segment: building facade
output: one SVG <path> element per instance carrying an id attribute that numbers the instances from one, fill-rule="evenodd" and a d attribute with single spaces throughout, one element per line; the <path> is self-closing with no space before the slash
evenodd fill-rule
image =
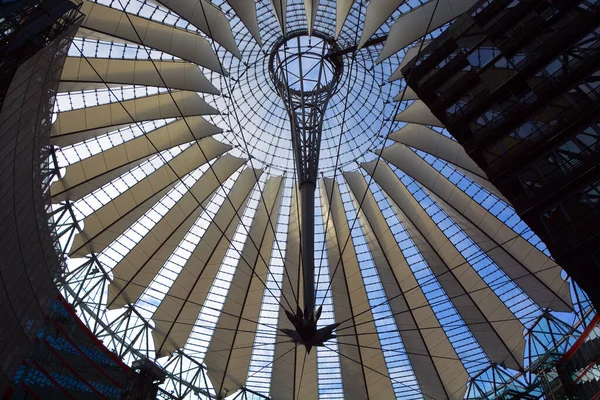
<path id="1" fill-rule="evenodd" d="M 461 17 L 401 70 L 410 88 L 454 137 L 517 211 L 521 217 L 547 245 L 552 255 L 571 277 L 588 293 L 596 307 L 600 306 L 600 177 L 600 3 L 590 0 L 570 1 L 548 0 L 482 0 Z"/>
<path id="2" fill-rule="evenodd" d="M 50 181 L 49 171 L 45 164 L 50 147 L 48 143 L 51 124 L 50 118 L 62 68 L 69 46 L 81 20 L 78 4 L 65 0 L 5 1 L 0 7 L 0 221 L 0 314 L 0 396 L 18 398 L 25 395 L 23 386 L 14 384 L 24 373 L 24 365 L 32 365 L 40 342 L 40 333 L 46 329 L 58 291 L 54 282 L 59 274 L 63 264 L 56 250 L 48 224 L 47 191 Z"/>
<path id="3" fill-rule="evenodd" d="M 75 311 L 60 295 L 55 283 L 65 265 L 53 232 L 53 214 L 49 200 L 49 188 L 54 171 L 48 164 L 53 158 L 52 147 L 49 143 L 52 111 L 68 49 L 83 17 L 80 11 L 81 3 L 68 0 L 18 0 L 6 2 L 0 6 L 0 187 L 0 314 L 0 398 L 7 399 L 40 398 L 47 399 L 81 398 L 92 399 L 119 399 L 126 395 L 132 399 L 141 399 L 145 392 L 156 398 L 157 384 L 141 379 L 148 367 L 130 369 L 96 337 L 80 320 Z"/>
<path id="4" fill-rule="evenodd" d="M 51 312 L 44 325 L 36 334 L 36 344 L 31 354 L 19 366 L 13 378 L 16 383 L 4 397 L 19 399 L 26 394 L 34 398 L 49 399 L 77 398 L 115 400 L 121 399 L 131 371 L 120 359 L 100 342 L 79 319 L 75 311 L 60 295 L 53 303 Z"/>

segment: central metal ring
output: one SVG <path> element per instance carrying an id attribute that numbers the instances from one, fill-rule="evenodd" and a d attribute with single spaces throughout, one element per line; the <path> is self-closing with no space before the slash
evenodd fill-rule
<path id="1" fill-rule="evenodd" d="M 310 35 L 307 30 L 294 30 L 278 40 L 272 47 L 269 62 L 269 73 L 278 94 L 284 89 L 294 96 L 312 96 L 323 93 L 330 97 L 335 91 L 343 72 L 343 57 L 338 54 L 340 49 L 334 38 L 321 32 L 315 31 Z"/>

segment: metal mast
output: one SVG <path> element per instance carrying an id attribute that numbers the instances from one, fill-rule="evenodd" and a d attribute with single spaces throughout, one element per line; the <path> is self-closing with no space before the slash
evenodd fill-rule
<path id="1" fill-rule="evenodd" d="M 294 150 L 298 186 L 300 193 L 302 262 L 304 311 L 298 307 L 296 314 L 288 316 L 297 329 L 297 335 L 290 335 L 293 339 L 306 345 L 308 350 L 313 345 L 327 340 L 331 333 L 326 338 L 316 334 L 316 322 L 320 314 L 320 309 L 315 315 L 314 258 L 314 193 L 316 188 L 323 121 L 328 103 L 338 86 L 343 70 L 342 55 L 335 55 L 341 50 L 332 37 L 315 31 L 309 36 L 307 30 L 297 30 L 288 33 L 275 44 L 270 56 L 269 71 L 277 93 L 284 103 L 290 120 L 293 152 Z"/>

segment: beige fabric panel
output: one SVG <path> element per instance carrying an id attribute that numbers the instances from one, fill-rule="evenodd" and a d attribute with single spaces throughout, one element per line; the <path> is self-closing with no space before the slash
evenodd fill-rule
<path id="1" fill-rule="evenodd" d="M 232 240 L 240 221 L 249 198 L 250 193 L 256 182 L 254 174 L 260 177 L 262 171 L 246 169 L 239 176 L 228 195 L 232 202 L 225 200 L 208 227 L 178 276 L 151 319 L 157 324 L 152 333 L 157 357 L 169 355 L 176 350 L 183 347 L 187 341 Z M 219 336 L 223 332 L 216 332 Z"/>
<path id="2" fill-rule="evenodd" d="M 428 302 L 402 252 L 362 174 L 354 172 L 343 174 L 352 192 L 356 210 L 363 198 L 359 219 L 365 233 L 368 245 L 387 297 L 391 300 L 389 304 L 412 367 L 422 392 L 427 398 L 438 399 L 463 399 L 469 376 Z"/>
<path id="3" fill-rule="evenodd" d="M 480 186 L 500 199 L 505 203 L 511 205 L 511 204 L 493 184 L 487 179 L 473 173 L 460 167 L 455 165 L 454 168 L 460 173 L 464 175 Z"/>
<path id="4" fill-rule="evenodd" d="M 488 191 L 504 201 L 507 202 L 504 197 L 492 183 L 487 179 L 487 175 L 477 165 L 464 150 L 462 146 L 456 142 L 433 130 L 423 125 L 409 123 L 400 130 L 390 135 L 390 139 L 408 146 L 421 150 L 450 163 L 460 172 Z"/>
<path id="5" fill-rule="evenodd" d="M 294 350 L 295 345 L 292 341 L 284 342 L 285 337 L 279 336 L 277 341 L 282 342 L 275 345 L 274 359 L 271 380 L 270 394 L 275 399 L 279 400 L 314 399 L 318 398 L 317 349 L 313 348 L 310 354 L 306 354 L 304 346 L 299 346 Z M 300 233 L 298 199 L 299 194 L 294 186 L 292 193 L 291 205 L 286 245 L 284 277 L 281 286 L 282 293 L 292 305 L 296 304 L 295 294 L 299 295 L 297 304 L 303 303 L 300 249 Z M 280 308 L 278 320 L 278 329 L 294 329 L 283 309 Z M 282 297 L 281 303 L 288 306 Z"/>
<path id="6" fill-rule="evenodd" d="M 85 17 L 80 27 L 155 49 L 221 73 L 221 67 L 218 59 L 213 51 L 209 42 L 200 35 L 133 15 L 126 16 L 124 12 L 109 7 L 83 0 L 81 11 Z"/>
<path id="7" fill-rule="evenodd" d="M 430 40 L 426 40 L 421 47 L 421 41 L 418 42 L 413 46 L 406 50 L 406 51 L 399 66 L 390 77 L 388 80 L 390 83 L 403 77 L 402 70 L 419 52 L 420 48 L 422 52 L 431 42 Z"/>
<path id="8" fill-rule="evenodd" d="M 319 0 L 304 0 L 308 30 L 309 34 L 312 34 L 313 25 L 315 20 L 318 9 L 319 4 Z"/>
<path id="9" fill-rule="evenodd" d="M 405 127 L 395 133 L 391 134 L 389 138 L 397 142 L 419 149 L 449 162 L 461 173 L 497 197 L 508 203 L 508 201 L 496 187 L 487 179 L 487 174 L 474 163 L 470 157 L 459 144 L 431 129 L 423 125 L 418 124 L 408 123 Z M 410 100 L 406 95 L 404 100 Z"/>
<path id="10" fill-rule="evenodd" d="M 109 183 L 113 180 L 128 172 L 132 169 L 137 167 L 151 157 L 145 157 L 133 161 L 128 164 L 110 170 L 100 175 L 94 176 L 87 180 L 78 166 L 76 166 L 69 171 L 71 174 L 70 178 L 65 177 L 60 180 L 54 182 L 51 187 L 51 202 L 56 203 L 67 200 L 76 201 Z M 81 180 L 79 184 L 71 186 L 68 182 L 72 181 Z"/>
<path id="11" fill-rule="evenodd" d="M 282 294 L 287 300 L 282 299 L 282 304 L 295 304 L 299 305 L 303 304 L 302 283 L 302 278 L 301 238 L 301 208 L 299 207 L 300 197 L 300 193 L 296 185 L 294 185 L 291 194 L 291 204 L 286 244 L 283 281 L 282 290 Z M 287 316 L 284 320 L 288 323 Z"/>
<path id="12" fill-rule="evenodd" d="M 182 197 L 131 250 L 113 269 L 114 280 L 109 287 L 109 294 L 108 303 L 111 309 L 119 308 L 129 303 L 135 303 L 155 277 L 182 240 L 208 205 L 214 193 L 219 187 L 221 183 L 225 181 L 244 164 L 245 160 L 226 154 L 218 159 L 212 166 L 213 173 L 209 171 L 201 176 Z M 131 284 L 126 283 L 131 280 Z"/>
<path id="13" fill-rule="evenodd" d="M 391 134 L 389 138 L 397 142 L 416 148 L 471 172 L 474 174 L 487 179 L 485 172 L 471 159 L 460 144 L 445 136 L 423 125 L 409 123 L 404 127 L 398 131 Z"/>
<path id="14" fill-rule="evenodd" d="M 54 136 L 50 138 L 50 143 L 57 146 L 62 147 L 85 141 L 94 138 L 111 133 L 124 128 L 130 127 L 133 123 L 126 123 L 122 124 L 113 126 L 87 130 L 75 133 L 64 135 L 58 136 Z"/>
<path id="15" fill-rule="evenodd" d="M 425 125 L 431 125 L 439 127 L 444 127 L 443 125 L 435 116 L 426 105 L 420 100 L 416 100 L 407 108 L 396 116 L 395 119 L 397 121 L 409 123 L 413 123 Z"/>
<path id="16" fill-rule="evenodd" d="M 66 167 L 65 173 L 61 179 L 53 183 L 51 190 L 52 202 L 58 202 L 68 199 L 74 201 L 107 183 L 133 167 L 132 163 L 142 162 L 157 153 L 194 140 L 200 140 L 215 133 L 218 129 L 200 117 L 188 117 L 187 124 L 182 120 L 177 120 L 124 143 L 70 165 Z M 203 144 L 208 144 L 212 141 L 207 141 Z"/>
<path id="17" fill-rule="evenodd" d="M 52 126 L 51 136 L 67 135 L 93 129 L 114 126 L 158 119 L 217 114 L 217 110 L 210 106 L 196 93 L 187 91 L 172 92 L 173 99 L 168 93 L 152 95 L 129 100 L 68 111 L 58 113 L 57 119 Z"/>
<path id="18" fill-rule="evenodd" d="M 395 396 L 379 340 L 378 335 L 368 334 L 376 331 L 376 329 L 352 239 L 344 246 L 351 234 L 338 185 L 331 179 L 322 179 L 321 184 L 321 196 L 324 219 L 330 211 L 331 219 L 326 232 L 327 252 L 330 272 L 332 276 L 331 287 L 336 321 L 347 321 L 337 329 L 354 325 L 350 328 L 342 330 L 344 334 L 357 334 L 350 336 L 338 337 L 344 391 L 349 398 L 364 399 L 389 399 Z M 339 266 L 335 275 L 332 274 L 339 262 Z"/>
<path id="19" fill-rule="evenodd" d="M 561 274 L 562 268 L 546 256 L 546 263 L 535 265 L 544 272 L 532 273 L 522 261 L 523 254 L 518 260 L 514 255 L 514 251 L 533 251 L 532 248 L 538 250 L 523 238 L 520 246 L 515 246 L 516 239 L 508 242 L 508 252 L 502 244 L 497 242 L 479 227 L 475 225 L 464 215 L 459 213 L 451 206 L 432 192 L 425 190 L 430 196 L 437 201 L 440 206 L 490 258 L 499 268 L 537 304 L 542 308 L 547 308 L 555 311 L 572 312 L 573 308 L 568 282 L 562 279 Z M 482 228 L 488 227 L 495 224 L 482 224 Z M 534 261 L 539 260 L 533 257 L 527 261 Z M 548 281 L 549 285 L 544 282 L 544 277 Z"/>
<path id="20" fill-rule="evenodd" d="M 505 364 L 508 368 L 518 369 L 523 366 L 523 357 L 525 342 L 523 337 L 524 327 L 459 252 L 385 162 L 380 162 L 375 171 L 375 161 L 361 165 L 375 180 L 397 206 L 399 216 L 403 222 L 413 226 L 409 233 L 449 298 L 491 361 Z"/>
<path id="21" fill-rule="evenodd" d="M 208 348 L 204 361 L 207 366 L 207 374 L 217 394 L 232 393 L 244 386 L 248 373 L 256 331 L 259 326 L 254 321 L 258 321 L 266 283 L 275 234 L 274 229 L 277 224 L 283 189 L 283 177 L 269 177 L 263 189 L 263 198 L 259 202 L 258 208 L 254 217 L 237 267 L 235 271 L 227 297 L 217 324 L 216 331 Z"/>
<path id="22" fill-rule="evenodd" d="M 438 0 L 433 0 L 400 16 L 391 28 L 387 40 L 378 58 L 377 62 L 381 62 L 416 40 L 459 16 L 466 11 L 478 1 L 476 0 Z M 429 25 L 429 31 L 425 31 Z"/>
<path id="23" fill-rule="evenodd" d="M 298 351 L 296 361 L 296 399 L 314 399 L 318 398 L 318 382 L 317 349 L 313 348 L 309 354 L 303 346 L 298 346 Z"/>
<path id="24" fill-rule="evenodd" d="M 406 0 L 371 0 L 367 8 L 366 16 L 360 41 L 359 42 L 359 49 L 363 46 L 392 14 L 395 10 L 403 4 Z"/>
<path id="25" fill-rule="evenodd" d="M 287 0 L 270 0 L 275 16 L 280 26 L 282 32 L 285 34 L 286 30 L 286 26 L 287 4 Z"/>
<path id="26" fill-rule="evenodd" d="M 397 101 L 401 101 L 418 100 L 419 98 L 411 87 L 407 87 L 406 90 L 402 90 L 394 97 L 394 101 L 399 102 Z"/>
<path id="27" fill-rule="evenodd" d="M 185 19 L 214 40 L 235 56 L 241 59 L 241 55 L 234 38 L 227 18 L 221 10 L 206 0 L 159 0 L 158 2 L 179 15 L 185 17 Z"/>
<path id="28" fill-rule="evenodd" d="M 317 371 L 317 349 L 313 348 L 310 353 L 307 353 L 304 346 L 290 342 L 278 343 L 275 346 L 274 361 L 272 371 L 270 393 L 271 398 L 278 400 L 319 399 Z M 282 336 L 277 339 L 283 341 Z M 283 318 L 288 318 L 283 315 Z"/>
<path id="29" fill-rule="evenodd" d="M 196 145 L 191 146 L 183 152 L 125 191 L 84 219 L 84 230 L 76 235 L 70 252 L 70 256 L 82 256 L 87 254 L 100 252 L 109 245 L 133 223 L 155 204 L 160 197 L 155 196 L 173 184 L 178 182 L 180 178 L 214 158 L 228 151 L 231 147 L 209 138 Z"/>
<path id="30" fill-rule="evenodd" d="M 286 244 L 283 279 L 281 285 L 281 303 L 287 307 L 284 297 L 293 305 L 296 301 L 294 293 L 301 295 L 299 291 L 302 284 L 300 270 L 301 263 L 300 248 L 300 232 L 298 200 L 299 192 L 294 184 L 291 196 L 291 202 Z M 287 339 L 281 333 L 276 340 L 269 393 L 272 397 L 283 400 L 295 400 L 297 382 L 294 373 L 299 354 L 303 353 L 302 346 L 297 347 L 291 340 L 283 342 Z M 281 329 L 294 329 L 283 308 L 279 308 L 277 332 Z M 297 303 L 301 305 L 303 300 L 299 298 Z"/>
<path id="31" fill-rule="evenodd" d="M 99 83 L 152 86 L 206 93 L 219 94 L 219 92 L 203 74 L 198 66 L 187 62 L 135 60 L 99 58 L 67 57 L 62 72 L 59 92 L 63 92 L 79 90 L 87 90 L 85 83 Z"/>
<path id="32" fill-rule="evenodd" d="M 260 37 L 260 33 L 258 25 L 256 8 L 256 4 L 254 0 L 226 0 L 246 27 L 256 40 L 258 44 L 262 46 L 262 42 Z"/>
<path id="33" fill-rule="evenodd" d="M 298 374 L 295 375 L 295 370 L 297 363 L 299 354 L 304 353 L 303 346 L 299 346 L 290 340 L 287 342 L 285 336 L 279 335 L 276 340 L 274 352 L 269 393 L 272 398 L 279 400 L 295 400 L 295 397 Z M 285 313 L 280 308 L 278 329 L 284 328 L 293 329 L 292 323 L 288 323 Z M 285 319 L 286 322 L 282 323 Z"/>
<path id="34" fill-rule="evenodd" d="M 355 0 L 336 0 L 336 38 L 338 37 L 343 27 L 345 22 Z"/>
<path id="35" fill-rule="evenodd" d="M 411 150 L 402 144 L 395 144 L 382 151 L 382 157 L 407 173 L 418 181 L 439 200 L 439 204 L 447 213 L 451 211 L 462 228 L 468 230 L 470 235 L 483 250 L 491 250 L 489 255 L 506 274 L 528 295 L 542 308 L 549 308 L 558 311 L 572 311 L 569 286 L 561 277 L 562 269 L 556 263 L 467 195 Z"/>

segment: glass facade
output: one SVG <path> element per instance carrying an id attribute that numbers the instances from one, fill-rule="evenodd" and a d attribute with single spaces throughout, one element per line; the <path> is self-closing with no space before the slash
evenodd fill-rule
<path id="1" fill-rule="evenodd" d="M 584 284 L 591 276 L 600 278 L 600 265 L 594 253 L 599 249 L 597 183 L 600 176 L 599 115 L 598 98 L 600 91 L 600 3 L 590 0 L 566 2 L 545 0 L 535 1 L 498 1 L 480 2 L 464 15 L 403 69 L 403 74 L 410 77 L 408 84 L 487 175 L 490 180 L 511 203 L 526 223 L 546 242 L 553 257 L 563 265 L 567 273 Z M 595 285 L 584 288 L 590 293 L 597 307 L 600 303 Z"/>

